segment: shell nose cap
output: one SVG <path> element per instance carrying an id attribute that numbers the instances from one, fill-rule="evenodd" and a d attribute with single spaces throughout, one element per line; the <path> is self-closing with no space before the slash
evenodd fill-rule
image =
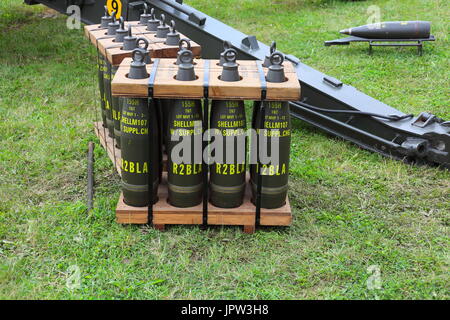
<path id="1" fill-rule="evenodd" d="M 351 28 L 347 28 L 349 29 L 344 29 L 339 32 L 342 34 L 352 35 L 351 34 Z"/>

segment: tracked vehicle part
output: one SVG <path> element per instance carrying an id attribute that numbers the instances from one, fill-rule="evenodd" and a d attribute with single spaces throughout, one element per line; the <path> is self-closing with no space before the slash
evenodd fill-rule
<path id="1" fill-rule="evenodd" d="M 168 200 L 170 204 L 176 207 L 192 207 L 201 203 L 203 191 L 202 176 L 202 154 L 201 150 L 202 140 L 202 117 L 201 100 L 196 100 L 184 99 L 170 99 L 168 118 L 168 136 L 167 140 L 168 152 L 168 187 L 169 193 Z M 192 81 L 196 79 L 194 69 L 192 52 L 188 50 L 184 50 L 180 56 L 181 63 L 178 67 L 179 69 L 176 76 L 176 80 L 181 81 Z M 173 157 L 178 155 L 182 155 L 182 161 L 177 161 Z M 189 150 L 178 150 L 178 147 L 184 145 Z M 175 137 L 179 138 L 178 142 Z"/>

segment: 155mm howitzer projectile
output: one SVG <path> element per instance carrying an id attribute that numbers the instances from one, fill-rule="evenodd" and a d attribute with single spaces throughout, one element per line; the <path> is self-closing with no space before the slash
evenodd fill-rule
<path id="1" fill-rule="evenodd" d="M 235 208 L 242 205 L 245 191 L 246 165 L 246 118 L 244 101 L 240 100 L 213 100 L 211 108 L 211 128 L 223 139 L 221 149 L 222 155 L 221 160 L 217 150 L 215 154 L 217 160 L 211 165 L 210 178 L 210 200 L 213 205 L 220 208 Z M 239 81 L 243 79 L 239 74 L 238 64 L 236 61 L 237 51 L 229 47 L 223 54 L 223 69 L 220 77 L 220 81 L 231 82 Z"/>
<path id="2" fill-rule="evenodd" d="M 195 147 L 201 145 L 203 131 L 202 126 L 202 108 L 200 100 L 184 99 L 182 96 L 177 99 L 171 99 L 165 107 L 169 107 L 169 111 L 167 116 L 168 122 L 166 131 L 167 135 L 168 175 L 168 201 L 172 206 L 184 208 L 196 206 L 202 202 L 203 189 L 202 178 L 202 152 Z M 191 51 L 184 49 L 180 56 L 180 63 L 178 67 L 178 71 L 175 79 L 178 81 L 193 81 L 197 78 L 194 68 L 193 55 Z M 178 149 L 185 143 L 185 150 Z M 196 155 L 200 154 L 199 160 Z"/>
<path id="3" fill-rule="evenodd" d="M 250 165 L 250 179 L 252 194 L 252 201 L 256 206 L 257 202 L 257 198 L 259 178 L 261 178 L 261 208 L 271 209 L 280 208 L 285 204 L 288 190 L 289 168 L 291 137 L 291 130 L 290 109 L 288 101 L 264 101 L 266 111 L 261 113 L 262 109 L 256 104 L 257 108 L 252 122 L 259 136 L 258 138 L 252 140 L 253 147 L 250 151 L 257 154 L 250 157 L 257 160 L 261 153 L 266 155 L 278 152 L 278 160 L 267 164 L 259 163 Z M 268 69 L 266 79 L 268 83 L 278 83 L 285 82 L 286 80 L 283 64 L 284 60 L 284 56 L 279 52 L 275 51 L 271 56 L 269 61 L 271 65 Z M 278 146 L 277 151 L 273 149 L 277 144 Z"/>
<path id="4" fill-rule="evenodd" d="M 147 206 L 150 202 L 149 185 L 151 185 L 153 196 L 153 204 L 158 200 L 157 191 L 159 182 L 160 162 L 160 157 L 159 128 L 156 110 L 156 106 L 149 107 L 147 98 L 123 97 L 122 112 L 120 119 L 120 127 L 122 147 L 121 154 L 121 166 L 122 190 L 125 203 L 130 206 L 139 207 Z M 147 50 L 142 48 L 137 48 L 133 52 L 128 78 L 133 79 L 145 79 L 149 76 L 146 68 L 147 54 Z M 148 148 L 150 143 L 153 145 L 154 151 L 150 157 Z M 149 171 L 153 180 L 149 183 Z"/>
<path id="5" fill-rule="evenodd" d="M 390 21 L 386 22 L 383 22 L 345 29 L 340 31 L 340 33 L 363 38 L 372 39 L 425 39 L 430 37 L 430 32 L 431 24 L 427 21 Z"/>

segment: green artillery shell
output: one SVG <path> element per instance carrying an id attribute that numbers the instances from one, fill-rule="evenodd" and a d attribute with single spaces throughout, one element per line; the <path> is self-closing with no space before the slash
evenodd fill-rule
<path id="1" fill-rule="evenodd" d="M 267 139 L 266 143 L 259 145 L 267 155 L 271 156 L 271 139 L 278 139 L 279 143 L 279 163 L 262 164 L 260 167 L 255 164 L 250 165 L 251 175 L 252 201 L 255 205 L 256 197 L 256 185 L 259 171 L 261 171 L 262 177 L 262 183 L 261 206 L 263 208 L 272 209 L 281 207 L 285 204 L 288 187 L 289 161 L 291 137 L 291 123 L 290 119 L 289 106 L 288 102 L 265 102 L 266 106 L 266 115 L 264 123 L 264 128 L 266 132 Z M 257 112 L 254 123 L 259 134 L 259 126 L 261 118 L 260 112 Z M 256 144 L 256 141 L 251 142 Z"/>
<path id="2" fill-rule="evenodd" d="M 210 200 L 213 205 L 223 208 L 234 208 L 240 206 L 243 202 L 245 187 L 246 163 L 246 135 L 245 131 L 246 127 L 245 107 L 243 101 L 213 101 L 211 112 L 211 123 L 210 127 L 223 136 L 223 159 L 216 159 L 216 162 L 212 164 L 210 174 Z"/>
<path id="3" fill-rule="evenodd" d="M 105 64 L 106 66 L 104 74 L 104 86 L 105 98 L 106 120 L 110 138 L 111 137 L 114 137 L 114 121 L 112 111 L 113 106 L 112 101 L 111 86 L 111 82 L 112 78 L 117 70 L 117 67 L 113 67 L 107 60 L 105 60 Z"/>
<path id="4" fill-rule="evenodd" d="M 159 171 L 160 163 L 159 158 L 160 150 L 156 108 L 151 108 L 152 112 L 149 116 L 148 99 L 124 98 L 123 100 L 121 122 L 121 138 L 122 148 L 121 152 L 122 158 L 121 162 L 122 180 L 122 189 L 125 203 L 132 206 L 140 207 L 149 205 L 148 192 L 148 172 L 152 169 L 154 201 L 157 202 L 157 191 L 159 180 Z M 154 147 L 153 152 L 152 167 L 149 167 L 148 148 L 149 137 L 148 130 L 148 121 L 151 121 L 151 127 L 154 131 L 152 143 Z"/>
<path id="5" fill-rule="evenodd" d="M 202 156 L 201 152 L 202 136 L 202 124 L 201 101 L 197 100 L 171 100 L 168 117 L 168 135 L 167 139 L 168 153 L 168 173 L 169 203 L 176 207 L 191 207 L 200 204 L 202 200 Z M 185 139 L 189 140 L 190 137 L 190 142 L 185 144 L 191 156 L 189 157 L 183 152 L 178 153 L 184 156 L 182 161 L 174 161 L 172 152 L 177 145 Z M 179 135 L 179 141 L 172 141 L 171 137 Z M 200 161 L 195 161 L 195 154 L 196 150 L 200 153 L 197 157 Z M 195 148 L 197 143 L 201 144 L 199 150 Z"/>
<path id="6" fill-rule="evenodd" d="M 367 25 L 341 30 L 340 33 L 360 37 L 371 39 L 412 39 L 429 38 L 431 25 L 429 21 L 389 21 L 387 22 L 383 22 Z"/>
<path id="7" fill-rule="evenodd" d="M 102 123 L 103 127 L 107 128 L 106 115 L 105 102 L 104 81 L 104 75 L 105 63 L 103 55 L 102 56 L 99 52 L 98 57 L 98 73 L 99 89 L 100 93 L 101 109 Z"/>
<path id="8" fill-rule="evenodd" d="M 114 126 L 114 135 L 116 142 L 116 146 L 121 149 L 121 134 L 120 127 L 121 111 L 123 102 L 123 98 L 115 97 L 113 95 L 111 100 L 112 102 L 112 115 Z"/>

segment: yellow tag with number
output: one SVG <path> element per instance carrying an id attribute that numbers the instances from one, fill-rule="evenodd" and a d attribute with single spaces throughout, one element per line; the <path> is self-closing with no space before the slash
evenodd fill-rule
<path id="1" fill-rule="evenodd" d="M 116 12 L 116 17 L 118 20 L 121 16 L 122 12 L 122 5 L 121 0 L 107 0 L 106 3 L 106 5 L 108 9 L 108 14 L 111 14 L 113 10 L 114 11 Z"/>

